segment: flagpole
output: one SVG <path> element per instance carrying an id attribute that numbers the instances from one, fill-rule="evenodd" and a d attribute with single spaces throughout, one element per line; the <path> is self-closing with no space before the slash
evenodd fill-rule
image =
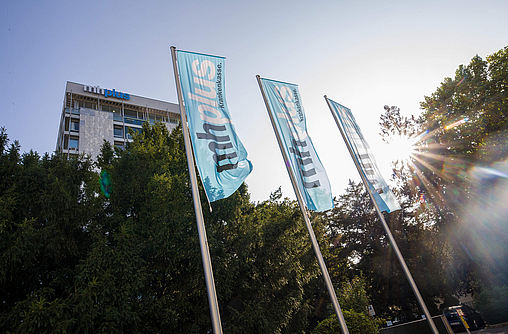
<path id="1" fill-rule="evenodd" d="M 256 75 L 257 80 L 271 121 L 282 155 L 296 195 L 312 244 L 313 249 L 316 255 L 318 263 L 323 275 L 324 280 L 340 325 L 344 334 L 349 334 L 349 332 L 346 324 L 332 283 L 325 263 L 323 258 L 309 218 L 303 198 L 298 188 L 296 179 L 290 166 L 290 161 L 283 147 L 282 140 L 276 126 L 275 121 L 271 112 L 269 104 L 262 85 L 260 76 Z"/>
<path id="2" fill-rule="evenodd" d="M 386 232 L 390 242 L 402 267 L 404 273 L 411 287 L 432 331 L 435 334 L 439 334 L 438 330 L 433 321 L 431 316 L 411 274 L 392 234 L 376 201 L 365 176 L 357 159 L 355 159 L 353 151 L 349 142 L 347 139 L 343 129 L 337 116 L 334 112 L 332 107 L 326 95 L 324 97 L 335 121 L 345 142 L 349 152 L 352 158 L 372 201 L 383 226 Z"/>
<path id="3" fill-rule="evenodd" d="M 172 45 L 171 49 L 177 92 L 180 108 L 180 112 L 183 134 L 190 177 L 195 212 L 201 252 L 206 284 L 213 331 L 216 334 L 222 334 L 222 330 L 220 316 L 215 287 L 211 262 L 204 221 L 199 194 L 192 150 L 186 116 L 186 112 L 179 78 L 179 74 L 177 62 L 176 48 Z"/>

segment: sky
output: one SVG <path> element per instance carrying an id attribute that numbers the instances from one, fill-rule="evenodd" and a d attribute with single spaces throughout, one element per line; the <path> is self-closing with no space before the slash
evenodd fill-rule
<path id="1" fill-rule="evenodd" d="M 452 77 L 460 64 L 467 64 L 476 54 L 484 58 L 508 45 L 508 0 L 460 1 L 264 1 L 149 1 L 33 1 L 2 1 L 0 15 L 0 127 L 5 127 L 11 140 L 19 140 L 22 153 L 33 149 L 41 154 L 54 151 L 67 81 L 112 88 L 132 94 L 177 103 L 170 47 L 226 57 L 225 82 L 226 99 L 235 128 L 255 168 L 246 180 L 253 201 L 263 201 L 281 185 L 284 196 L 295 198 L 255 76 L 298 84 L 307 120 L 308 133 L 328 174 L 334 197 L 342 194 L 350 179 L 358 183 L 360 179 L 324 99 L 324 95 L 350 108 L 372 149 L 386 180 L 390 175 L 389 162 L 396 150 L 383 144 L 379 135 L 379 119 L 385 105 L 397 105 L 405 116 L 420 114 L 420 102 L 433 93 L 445 77 Z"/>

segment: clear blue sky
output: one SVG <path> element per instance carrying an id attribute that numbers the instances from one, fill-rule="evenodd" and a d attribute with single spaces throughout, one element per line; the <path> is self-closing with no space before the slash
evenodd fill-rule
<path id="1" fill-rule="evenodd" d="M 349 179 L 360 180 L 323 98 L 324 94 L 352 109 L 383 170 L 388 170 L 384 155 L 391 152 L 380 142 L 378 122 L 385 104 L 399 106 L 404 114 L 419 114 L 419 104 L 425 95 L 431 95 L 446 76 L 453 76 L 458 65 L 465 64 L 477 54 L 484 58 L 508 45 L 508 0 L 464 1 L 193 1 L 2 1 L 0 16 L 0 126 L 5 126 L 11 140 L 19 139 L 23 151 L 53 152 L 55 147 L 66 81 L 116 88 L 121 91 L 177 103 L 169 46 L 173 45 L 180 49 L 226 56 L 226 96 L 233 122 L 254 166 L 254 171 L 246 180 L 254 201 L 263 200 L 281 184 L 285 196 L 294 196 L 254 75 L 298 84 L 307 118 L 308 132 L 329 175 L 334 196 L 342 193 Z"/>

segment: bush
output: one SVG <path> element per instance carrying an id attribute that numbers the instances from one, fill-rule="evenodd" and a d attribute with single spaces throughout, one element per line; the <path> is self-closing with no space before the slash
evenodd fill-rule
<path id="1" fill-rule="evenodd" d="M 350 334 L 375 334 L 379 332 L 380 324 L 382 320 L 373 319 L 363 313 L 359 313 L 351 310 L 344 310 L 343 314 Z M 332 334 L 341 333 L 340 325 L 335 314 L 331 315 L 331 316 L 319 323 L 312 333 L 315 334 Z"/>
<path id="2" fill-rule="evenodd" d="M 381 319 L 374 319 L 368 316 L 367 311 L 367 306 L 369 303 L 369 299 L 366 293 L 365 286 L 365 279 L 361 276 L 355 277 L 352 281 L 344 283 L 337 294 L 348 329 L 350 334 L 376 334 L 384 321 Z M 327 318 L 319 323 L 312 333 L 315 334 L 329 334 L 342 333 L 335 312 Z"/>
<path id="3" fill-rule="evenodd" d="M 482 291 L 476 299 L 475 306 L 480 312 L 484 320 L 490 324 L 494 324 L 508 321 L 508 285 L 499 285 L 497 286 L 492 286 L 491 288 L 487 288 Z"/>

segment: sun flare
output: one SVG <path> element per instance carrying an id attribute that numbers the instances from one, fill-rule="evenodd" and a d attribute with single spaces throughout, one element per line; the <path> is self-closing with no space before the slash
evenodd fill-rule
<path id="1" fill-rule="evenodd" d="M 391 162 L 399 161 L 400 162 L 408 162 L 414 155 L 416 151 L 416 144 L 417 140 L 415 138 L 411 138 L 399 136 L 391 138 L 390 142 L 388 142 L 387 150 L 386 154 Z"/>

